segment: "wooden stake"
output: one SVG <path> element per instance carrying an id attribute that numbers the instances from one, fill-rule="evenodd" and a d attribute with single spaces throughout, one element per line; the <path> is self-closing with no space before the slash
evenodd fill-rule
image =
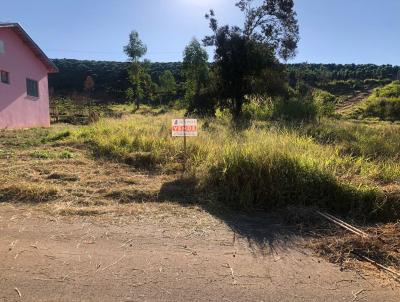
<path id="1" fill-rule="evenodd" d="M 361 258 L 382 269 L 391 273 L 396 276 L 397 276 L 396 280 L 399 281 L 400 281 L 400 273 L 389 268 L 367 257 L 354 252 L 354 250 L 352 253 Z"/>
<path id="2" fill-rule="evenodd" d="M 316 213 L 328 220 L 339 226 L 355 234 L 365 238 L 370 238 L 370 235 L 355 227 L 337 218 L 332 215 L 318 211 Z"/>

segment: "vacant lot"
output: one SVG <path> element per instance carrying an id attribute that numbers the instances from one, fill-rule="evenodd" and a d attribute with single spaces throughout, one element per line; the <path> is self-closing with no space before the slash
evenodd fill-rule
<path id="1" fill-rule="evenodd" d="M 168 138 L 167 122 L 170 116 L 160 116 L 159 128 L 154 130 L 162 139 L 157 141 L 146 126 L 139 130 L 131 120 L 111 120 L 90 126 L 55 126 L 50 129 L 0 132 L 0 228 L 2 236 L 0 243 L 0 301 L 188 301 L 321 301 L 397 301 L 400 291 L 395 281 L 372 267 L 362 266 L 339 253 L 333 258 L 337 251 L 318 247 L 315 251 L 328 253 L 327 258 L 353 270 L 345 270 L 318 257 L 308 246 L 319 246 L 321 234 L 326 234 L 332 226 L 307 224 L 300 213 L 287 212 L 283 215 L 263 214 L 256 209 L 260 205 L 244 202 L 250 195 L 242 195 L 239 204 L 231 204 L 219 196 L 221 183 L 231 189 L 238 174 L 227 174 L 222 178 L 218 169 L 233 173 L 232 166 L 219 166 L 231 159 L 236 166 L 245 163 L 242 173 L 259 169 L 263 173 L 265 165 L 300 163 L 293 171 L 305 173 L 317 172 L 318 180 L 341 189 L 345 179 L 358 189 L 362 183 L 369 188 L 356 191 L 356 197 L 366 190 L 386 191 L 393 197 L 397 191 L 397 167 L 389 145 L 368 159 L 361 152 L 373 152 L 369 143 L 360 149 L 358 157 L 348 156 L 352 148 L 362 146 L 363 128 L 355 125 L 361 143 L 348 146 L 341 136 L 334 141 L 324 141 L 333 125 L 326 123 L 308 130 L 307 135 L 295 129 L 265 131 L 265 124 L 243 132 L 241 138 L 219 132 L 224 141 L 233 143 L 220 151 L 211 137 L 214 130 L 203 130 L 202 137 L 189 143 L 189 147 L 196 156 L 189 158 L 189 173 L 182 178 L 181 143 Z M 254 147 L 250 139 L 263 131 L 263 146 L 277 138 L 277 145 L 267 152 L 258 147 L 253 162 L 243 162 L 239 154 L 233 153 L 235 146 Z M 294 150 L 308 150 L 296 157 Z M 267 155 L 271 156 L 269 161 L 257 161 Z M 319 162 L 312 160 L 322 155 L 327 155 Z M 385 259 L 396 259 L 397 254 L 390 254 Z M 158 117 L 136 117 L 152 121 Z M 246 215 L 237 210 L 249 208 Z M 295 182 L 299 191 L 304 183 Z M 286 156 L 287 162 L 281 161 L 279 156 Z M 319 193 L 313 189 L 304 194 Z M 303 199 L 294 199 L 303 206 Z M 232 201 L 238 195 L 233 190 Z M 290 200 L 283 195 L 281 202 Z M 332 200 L 327 198 L 324 205 Z"/>

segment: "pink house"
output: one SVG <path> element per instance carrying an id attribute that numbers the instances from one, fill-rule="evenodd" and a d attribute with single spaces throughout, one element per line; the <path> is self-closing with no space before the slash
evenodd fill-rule
<path id="1" fill-rule="evenodd" d="M 35 127 L 50 127 L 48 82 L 48 73 L 56 73 L 58 69 L 29 36 L 19 24 L 15 23 L 0 23 L 0 129 L 6 128 L 11 129 Z"/>

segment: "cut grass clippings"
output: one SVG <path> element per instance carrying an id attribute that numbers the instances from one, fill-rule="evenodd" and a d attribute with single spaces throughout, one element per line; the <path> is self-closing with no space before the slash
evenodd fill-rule
<path id="1" fill-rule="evenodd" d="M 12 202 L 32 204 L 42 203 L 51 201 L 56 199 L 59 191 L 55 188 L 50 186 L 18 183 L 20 184 L 11 185 L 4 187 L 0 187 L 0 202 Z"/>

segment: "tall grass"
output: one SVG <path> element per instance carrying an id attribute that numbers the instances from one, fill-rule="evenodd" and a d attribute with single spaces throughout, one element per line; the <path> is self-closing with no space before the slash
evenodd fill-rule
<path id="1" fill-rule="evenodd" d="M 135 114 L 133 118 L 119 120 L 111 119 L 104 119 L 90 126 L 82 128 L 74 133 L 73 139 L 77 141 L 82 142 L 89 146 L 95 156 L 110 158 L 143 167 L 162 165 L 172 162 L 180 161 L 183 158 L 182 143 L 179 139 L 173 139 L 170 134 L 170 129 L 171 121 L 175 116 L 166 114 L 158 117 Z M 198 150 L 198 146 L 193 144 L 189 144 L 188 149 L 189 154 L 195 154 Z M 178 117 L 184 115 L 179 112 Z"/>
<path id="2" fill-rule="evenodd" d="M 361 156 L 376 160 L 381 160 L 385 159 L 398 161 L 400 158 L 400 124 L 384 123 L 376 123 L 358 122 L 334 120 L 324 119 L 319 123 L 304 125 L 297 128 L 299 132 L 313 137 L 319 143 L 324 144 L 337 145 L 343 153 L 355 156 Z"/>
<path id="3" fill-rule="evenodd" d="M 263 124 L 255 125 L 244 131 L 237 131 L 230 128 L 228 124 L 213 120 L 202 122 L 204 126 L 199 137 L 188 139 L 188 161 L 189 173 L 197 179 L 200 188 L 214 192 L 218 200 L 238 209 L 250 210 L 259 209 L 267 210 L 288 205 L 314 205 L 340 213 L 366 217 L 399 217 L 399 201 L 391 202 L 379 188 L 382 182 L 393 183 L 400 180 L 400 166 L 393 161 L 382 162 L 369 159 L 362 155 L 358 156 L 344 152 L 340 144 L 321 144 L 312 137 L 295 130 Z M 171 163 L 179 163 L 182 159 L 182 139 L 170 137 L 170 120 L 178 115 L 167 114 L 156 117 L 137 115 L 121 120 L 104 120 L 76 131 L 69 139 L 89 146 L 95 156 L 101 156 L 130 163 L 142 167 L 163 167 Z"/>

